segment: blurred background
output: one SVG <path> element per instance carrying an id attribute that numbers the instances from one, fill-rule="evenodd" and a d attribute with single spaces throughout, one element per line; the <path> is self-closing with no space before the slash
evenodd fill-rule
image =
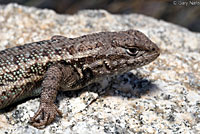
<path id="1" fill-rule="evenodd" d="M 44 9 L 45 8 L 51 9 L 58 13 L 63 14 L 73 14 L 80 10 L 85 9 L 104 9 L 114 14 L 124 14 L 137 13 L 142 14 L 167 21 L 173 23 L 183 26 L 187 28 L 192 31 L 199 32 L 200 32 L 200 0 L 0 0 L 0 4 L 3 4 L 16 3 L 27 6 L 33 6 L 35 7 Z"/>

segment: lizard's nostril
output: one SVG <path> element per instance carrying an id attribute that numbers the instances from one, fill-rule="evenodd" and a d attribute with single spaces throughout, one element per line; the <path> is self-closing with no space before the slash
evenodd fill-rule
<path id="1" fill-rule="evenodd" d="M 155 51 L 159 52 L 159 48 L 155 45 L 154 45 L 151 50 L 154 51 Z"/>

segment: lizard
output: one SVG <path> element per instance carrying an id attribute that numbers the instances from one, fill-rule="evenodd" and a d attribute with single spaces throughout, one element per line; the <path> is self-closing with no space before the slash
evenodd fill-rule
<path id="1" fill-rule="evenodd" d="M 74 38 L 69 38 L 59 35 L 55 35 L 48 40 L 44 40 L 10 48 L 0 51 L 0 110 L 18 101 L 31 96 L 40 96 L 40 105 L 38 110 L 30 120 L 31 125 L 37 128 L 45 127 L 53 122 L 57 115 L 62 116 L 62 112 L 58 108 L 55 103 L 56 98 L 58 91 L 62 91 L 77 90 L 106 77 L 114 75 L 118 75 L 129 71 L 148 64 L 156 59 L 160 54 L 160 50 L 157 45 L 150 40 L 145 34 L 137 30 L 130 29 L 130 30 L 114 32 L 102 32 L 85 35 Z"/>

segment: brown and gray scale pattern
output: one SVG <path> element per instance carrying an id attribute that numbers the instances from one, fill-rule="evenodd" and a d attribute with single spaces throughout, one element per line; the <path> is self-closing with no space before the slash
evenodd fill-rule
<path id="1" fill-rule="evenodd" d="M 63 90 L 75 90 L 83 87 L 99 79 L 109 75 L 118 74 L 129 71 L 132 69 L 145 65 L 151 62 L 159 56 L 159 48 L 142 33 L 135 30 L 127 30 L 129 31 L 113 32 L 104 32 L 86 35 L 75 38 L 67 38 L 63 36 L 55 36 L 48 40 L 31 43 L 4 50 L 0 52 L 0 109 L 1 109 L 17 101 L 29 96 L 38 95 L 42 92 L 40 87 L 46 73 L 49 68 L 58 64 L 62 67 L 68 66 L 70 68 L 63 71 L 60 69 L 64 77 L 66 72 L 76 75 L 73 82 L 67 84 L 65 80 L 61 84 L 66 84 L 65 86 L 61 86 Z"/>

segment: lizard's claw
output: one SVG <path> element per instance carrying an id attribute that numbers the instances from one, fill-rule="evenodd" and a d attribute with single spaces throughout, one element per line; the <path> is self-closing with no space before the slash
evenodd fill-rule
<path id="1" fill-rule="evenodd" d="M 56 105 L 54 104 L 41 103 L 39 109 L 35 114 L 30 120 L 31 125 L 37 128 L 41 128 L 46 126 L 50 124 L 55 118 L 57 114 L 60 116 L 62 116 L 62 112 L 58 109 Z"/>

